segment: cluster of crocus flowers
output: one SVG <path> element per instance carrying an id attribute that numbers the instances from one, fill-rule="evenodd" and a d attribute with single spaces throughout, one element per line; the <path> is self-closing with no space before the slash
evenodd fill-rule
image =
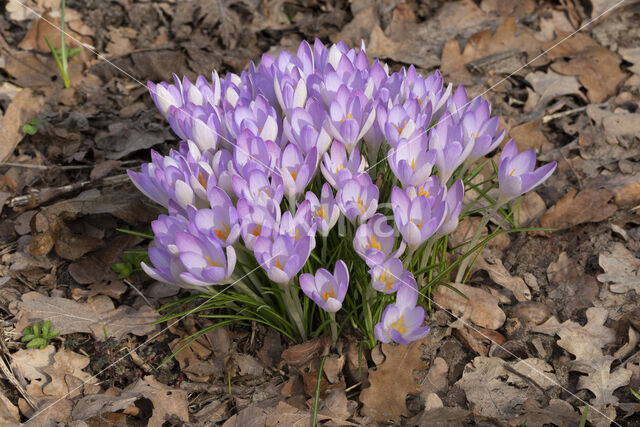
<path id="1" fill-rule="evenodd" d="M 292 320 L 301 328 L 300 298 L 291 290 L 298 286 L 321 309 L 332 314 L 342 309 L 351 285 L 364 286 L 386 295 L 395 294 L 395 302 L 387 306 L 373 332 L 380 341 L 406 343 L 425 336 L 424 311 L 418 304 L 420 287 L 408 266 L 413 253 L 456 229 L 463 206 L 464 193 L 463 174 L 474 162 L 498 148 L 504 136 L 488 102 L 478 97 L 470 101 L 463 87 L 445 86 L 439 72 L 425 78 L 412 66 L 392 74 L 383 62 L 367 59 L 364 44 L 357 51 L 339 43 L 328 48 L 318 40 L 312 45 L 302 41 L 296 55 L 283 51 L 277 58 L 264 54 L 259 66 L 252 64 L 241 75 L 212 73 L 211 82 L 201 75 L 194 82 L 174 76 L 174 83 L 148 83 L 154 103 L 183 142 L 165 157 L 152 151 L 152 162 L 142 166 L 140 172 L 128 171 L 133 183 L 147 196 L 169 211 L 152 223 L 156 243 L 148 250 L 151 264 L 142 267 L 154 279 L 188 288 L 233 283 L 236 256 L 251 254 L 268 279 L 283 288 Z M 547 165 L 535 171 L 535 153 L 519 153 L 511 140 L 503 152 L 499 168 L 500 203 L 506 203 L 549 177 L 556 165 Z M 337 260 L 333 274 L 324 268 L 300 275 L 316 246 L 316 239 L 336 234 L 340 217 L 352 228 L 353 249 L 366 265 L 367 277 L 350 276 L 347 262 Z M 396 181 L 388 200 L 381 200 L 380 171 L 384 165 Z M 379 207 L 391 202 L 393 218 L 382 216 Z"/>

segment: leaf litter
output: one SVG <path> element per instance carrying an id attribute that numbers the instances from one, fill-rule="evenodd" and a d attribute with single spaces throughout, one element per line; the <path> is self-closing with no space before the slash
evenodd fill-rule
<path id="1" fill-rule="evenodd" d="M 640 385 L 638 342 L 638 272 L 640 183 L 638 110 L 640 106 L 640 61 L 630 25 L 640 12 L 631 1 L 527 65 L 531 60 L 610 6 L 602 1 L 525 2 L 467 1 L 404 2 L 385 5 L 374 1 L 286 2 L 221 1 L 212 2 L 103 3 L 89 0 L 81 7 L 69 1 L 68 28 L 139 80 L 167 80 L 167 69 L 191 77 L 216 69 L 239 72 L 264 52 L 275 52 L 316 37 L 355 46 L 364 38 L 370 55 L 389 60 L 391 69 L 414 62 L 422 73 L 439 68 L 453 84 L 467 84 L 472 95 L 486 92 L 503 124 L 521 149 L 534 148 L 543 159 L 559 161 L 559 172 L 520 205 L 521 225 L 552 227 L 554 232 L 530 233 L 508 238 L 482 252 L 469 284 L 455 285 L 467 298 L 442 285 L 433 293 L 434 302 L 462 318 L 463 322 L 436 307 L 427 320 L 433 329 L 424 344 L 410 348 L 384 345 L 369 351 L 353 333 L 332 352 L 324 338 L 297 346 L 258 325 L 225 328 L 201 338 L 162 368 L 158 366 L 197 324 L 186 319 L 159 334 L 148 346 L 131 351 L 157 333 L 155 309 L 185 293 L 158 291 L 159 285 L 136 273 L 123 282 L 110 269 L 124 250 L 144 250 L 146 242 L 118 234 L 116 227 L 145 232 L 156 211 L 142 204 L 118 175 L 144 161 L 141 151 L 153 147 L 163 152 L 175 139 L 153 109 L 145 90 L 107 64 L 85 52 L 70 61 L 73 89 L 62 90 L 55 66 L 38 33 L 57 41 L 55 31 L 11 0 L 5 9 L 0 67 L 7 84 L 0 91 L 1 168 L 0 287 L 3 356 L 11 363 L 7 371 L 25 391 L 12 387 L 0 397 L 0 422 L 9 426 L 25 420 L 57 399 L 63 399 L 32 422 L 37 426 L 45 421 L 161 425 L 165 423 L 214 423 L 228 425 L 285 425 L 311 422 L 320 359 L 328 354 L 321 377 L 318 421 L 328 425 L 372 425 L 389 421 L 433 425 L 484 423 L 518 425 L 577 424 L 586 402 L 593 406 L 588 419 L 595 425 L 607 424 L 602 414 L 619 422 L 637 423 L 640 416 L 628 388 Z M 49 319 L 62 336 L 44 350 L 26 349 L 19 341 L 23 327 Z M 59 18 L 59 1 L 39 0 L 28 4 L 55 21 Z M 34 135 L 21 133 L 22 125 L 34 117 L 42 121 Z M 491 87 L 522 67 L 499 86 Z"/>

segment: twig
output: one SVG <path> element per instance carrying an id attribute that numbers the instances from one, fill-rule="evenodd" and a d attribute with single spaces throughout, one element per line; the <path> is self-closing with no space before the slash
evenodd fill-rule
<path id="1" fill-rule="evenodd" d="M 579 187 L 582 191 L 583 188 L 583 185 L 579 175 L 578 174 L 574 168 L 572 164 L 561 150 L 560 154 L 562 158 L 568 165 L 573 173 L 577 179 L 579 186 Z"/>
<path id="2" fill-rule="evenodd" d="M 558 118 L 564 117 L 570 115 L 586 110 L 588 106 L 580 107 L 548 115 L 544 116 L 542 119 L 542 123 L 547 123 Z M 598 104 L 589 104 L 598 107 L 603 107 L 609 105 L 606 103 L 602 103 Z"/>
<path id="3" fill-rule="evenodd" d="M 129 280 L 125 279 L 122 281 L 136 291 L 144 300 L 151 308 L 155 308 L 139 289 L 136 288 Z"/>
<path id="4" fill-rule="evenodd" d="M 49 196 L 47 200 L 54 196 L 56 196 L 76 191 L 89 186 L 92 184 L 100 184 L 106 186 L 120 184 L 129 181 L 129 178 L 127 174 L 120 174 L 97 181 L 84 181 L 55 188 L 35 189 L 28 195 L 17 196 L 7 200 L 4 204 L 12 208 L 27 205 L 35 199 L 36 202 L 43 202 L 40 199 L 40 195 L 44 193 Z"/>
<path id="5" fill-rule="evenodd" d="M 0 168 L 5 166 L 10 167 L 14 167 L 30 169 L 46 170 L 51 169 L 70 170 L 85 169 L 92 168 L 95 166 L 87 165 L 79 165 L 61 166 L 53 165 L 49 166 L 45 165 L 40 165 L 26 164 L 6 162 L 0 163 Z"/>

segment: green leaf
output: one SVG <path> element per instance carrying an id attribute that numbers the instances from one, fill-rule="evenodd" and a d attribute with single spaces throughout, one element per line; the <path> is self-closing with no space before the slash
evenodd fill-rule
<path id="1" fill-rule="evenodd" d="M 586 426 L 587 418 L 589 407 L 589 405 L 587 404 L 584 409 L 582 413 L 579 425 L 579 427 L 584 427 Z"/>
<path id="2" fill-rule="evenodd" d="M 318 410 L 320 398 L 321 383 L 322 381 L 323 369 L 327 356 L 325 355 L 321 360 L 318 372 L 317 384 L 316 387 L 314 403 L 313 417 L 312 426 L 315 427 L 317 426 L 317 420 Z"/>
<path id="3" fill-rule="evenodd" d="M 21 339 L 22 342 L 27 342 L 32 340 L 37 337 L 36 336 L 32 334 L 27 334 L 29 335 L 24 335 Z"/>
<path id="4" fill-rule="evenodd" d="M 640 400 L 640 394 L 635 391 L 634 390 L 630 388 L 630 391 L 633 396 L 637 399 Z"/>
<path id="5" fill-rule="evenodd" d="M 22 126 L 22 132 L 29 135 L 35 135 L 37 132 L 37 127 L 28 123 Z"/>
<path id="6" fill-rule="evenodd" d="M 47 337 L 49 334 L 52 324 L 50 320 L 46 320 L 43 325 L 42 332 L 43 337 Z"/>
<path id="7" fill-rule="evenodd" d="M 24 336 L 25 335 L 32 335 L 33 333 L 33 328 L 30 324 L 29 326 L 25 327 L 22 332 Z"/>
<path id="8" fill-rule="evenodd" d="M 61 331 L 54 331 L 50 333 L 47 338 L 50 339 L 52 339 L 58 336 L 59 336 L 60 332 Z"/>
<path id="9" fill-rule="evenodd" d="M 46 347 L 48 343 L 46 339 L 42 338 L 36 338 L 32 340 L 27 344 L 27 348 L 39 348 L 37 347 L 43 348 L 42 346 Z"/>
<path id="10" fill-rule="evenodd" d="M 33 331 L 34 335 L 39 336 L 41 336 L 41 332 L 40 323 L 37 322 L 33 324 Z"/>

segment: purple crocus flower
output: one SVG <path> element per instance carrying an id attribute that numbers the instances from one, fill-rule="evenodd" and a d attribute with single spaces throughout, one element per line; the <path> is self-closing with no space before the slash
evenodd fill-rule
<path id="1" fill-rule="evenodd" d="M 245 129 L 239 135 L 235 144 L 233 153 L 234 167 L 238 174 L 245 176 L 251 170 L 258 169 L 269 175 L 274 172 L 276 163 L 280 156 L 280 149 L 278 145 L 271 140 L 264 140 L 258 136 L 255 136 L 249 129 Z"/>
<path id="2" fill-rule="evenodd" d="M 386 217 L 381 214 L 376 214 L 365 224 L 361 224 L 356 231 L 353 243 L 354 249 L 359 256 L 364 260 L 369 267 L 384 263 L 387 259 L 399 257 L 403 252 L 405 248 L 405 243 L 401 242 L 400 246 L 394 251 L 396 237 L 393 227 L 388 225 Z"/>
<path id="3" fill-rule="evenodd" d="M 383 312 L 381 322 L 375 325 L 374 332 L 378 340 L 384 343 L 388 343 L 394 341 L 400 344 L 408 344 L 413 341 L 423 338 L 431 329 L 427 326 L 421 326 L 424 320 L 425 313 L 422 307 L 416 306 L 417 298 L 417 288 L 415 280 L 403 280 L 403 284 L 396 294 L 396 302 L 387 306 Z"/>
<path id="4" fill-rule="evenodd" d="M 186 271 L 179 274 L 180 278 L 188 284 L 195 286 L 209 286 L 209 285 L 226 283 L 231 276 L 235 267 L 236 259 L 235 249 L 231 246 L 227 246 L 225 251 L 219 241 L 200 234 L 196 235 L 185 232 L 180 232 L 175 234 L 175 243 L 180 253 L 179 258 Z"/>
<path id="5" fill-rule="evenodd" d="M 389 165 L 394 174 L 404 186 L 414 185 L 418 185 L 426 181 L 431 174 L 436 158 L 436 152 L 432 150 L 427 151 L 427 137 L 425 132 L 421 132 L 410 140 L 402 139 L 396 148 L 390 149 L 388 159 Z"/>
<path id="6" fill-rule="evenodd" d="M 382 263 L 374 266 L 369 271 L 372 278 L 372 285 L 375 290 L 386 294 L 395 293 L 404 281 L 410 281 L 413 277 L 409 271 L 404 270 L 403 265 L 401 260 L 397 258 L 391 258 Z"/>
<path id="7" fill-rule="evenodd" d="M 271 106 L 265 97 L 258 95 L 255 100 L 240 100 L 234 109 L 227 111 L 226 116 L 226 120 L 229 131 L 232 137 L 236 137 L 245 129 L 250 131 L 255 136 L 267 141 L 277 141 L 279 132 L 278 123 L 278 117 L 275 108 Z"/>
<path id="8" fill-rule="evenodd" d="M 463 164 L 473 149 L 473 144 L 469 143 L 465 145 L 461 126 L 453 124 L 449 112 L 446 112 L 439 123 L 431 132 L 429 136 L 429 149 L 436 152 L 436 166 L 440 179 L 443 184 L 447 183 L 449 179 L 458 167 Z"/>
<path id="9" fill-rule="evenodd" d="M 181 285 L 185 285 L 180 277 L 180 273 L 185 271 L 178 258 L 179 251 L 175 243 L 175 237 L 177 233 L 186 231 L 188 226 L 186 219 L 180 216 L 174 216 L 160 215 L 157 220 L 153 221 L 151 225 L 154 232 L 154 246 L 149 246 L 148 253 L 152 266 L 147 265 L 143 261 L 141 264 L 142 269 L 151 277 L 156 280 L 166 283 Z"/>
<path id="10" fill-rule="evenodd" d="M 412 201 L 417 197 L 424 197 L 428 199 L 437 200 L 441 200 L 447 191 L 446 187 L 442 186 L 436 175 L 432 175 L 423 183 L 417 186 L 410 186 L 406 188 L 406 192 L 409 197 Z"/>
<path id="11" fill-rule="evenodd" d="M 260 236 L 256 238 L 254 245 L 254 254 L 259 264 L 267 273 L 269 279 L 278 284 L 285 285 L 289 283 L 298 272 L 302 269 L 315 245 L 315 241 L 314 237 L 307 235 L 302 237 L 297 240 L 292 236 L 288 235 L 279 235 L 273 240 Z"/>
<path id="12" fill-rule="evenodd" d="M 273 174 L 270 179 L 265 172 L 259 169 L 255 169 L 248 172 L 245 177 L 238 175 L 232 176 L 232 187 L 238 198 L 245 198 L 252 202 L 252 203 L 265 206 L 268 200 L 272 200 L 278 204 L 282 201 L 284 190 L 282 179 L 279 174 Z"/>
<path id="13" fill-rule="evenodd" d="M 412 201 L 405 191 L 395 186 L 392 191 L 391 200 L 396 225 L 408 247 L 414 250 L 423 243 L 436 232 L 443 222 L 446 214 L 446 203 L 441 200 L 434 200 L 424 197 L 417 197 Z"/>
<path id="14" fill-rule="evenodd" d="M 473 109 L 468 108 L 462 118 L 460 123 L 466 144 L 472 146 L 467 162 L 472 163 L 491 152 L 499 146 L 503 139 L 505 134 L 505 130 L 498 132 L 499 122 L 498 117 L 490 118 L 491 108 L 489 103 L 485 100 L 481 100 L 473 103 Z"/>
<path id="15" fill-rule="evenodd" d="M 410 99 L 403 105 L 398 104 L 394 105 L 388 110 L 382 105 L 378 105 L 377 110 L 377 122 L 390 146 L 396 148 L 402 140 L 412 140 L 416 132 L 423 132 L 425 127 L 428 126 L 430 118 L 430 106 L 428 106 L 426 114 L 422 112 L 418 101 L 414 99 Z"/>
<path id="16" fill-rule="evenodd" d="M 417 73 L 414 66 L 412 64 L 406 72 L 400 91 L 404 99 L 416 99 L 421 106 L 423 110 L 429 108 L 432 118 L 439 118 L 441 113 L 447 102 L 450 96 L 452 88 L 451 84 L 444 88 L 443 83 L 443 79 L 439 71 L 425 78 Z"/>
<path id="17" fill-rule="evenodd" d="M 185 104 L 184 103 L 182 92 L 182 85 L 178 77 L 173 73 L 175 84 L 173 85 L 163 82 L 156 84 L 149 81 L 147 85 L 152 98 L 156 106 L 166 119 L 168 118 L 171 106 L 178 108 Z"/>
<path id="18" fill-rule="evenodd" d="M 315 174 L 318 159 L 316 147 L 312 148 L 306 156 L 303 153 L 295 144 L 288 144 L 282 152 L 279 167 L 280 175 L 282 179 L 285 194 L 290 204 L 294 204 L 299 195 L 303 194 L 305 189 Z"/>
<path id="19" fill-rule="evenodd" d="M 296 241 L 299 241 L 302 236 L 315 236 L 317 225 L 312 220 L 311 203 L 306 200 L 298 205 L 295 215 L 288 211 L 282 214 L 280 221 L 278 233 L 281 235 L 288 235 L 294 237 Z"/>
<path id="20" fill-rule="evenodd" d="M 343 187 L 338 192 L 336 196 L 336 200 L 341 212 L 353 223 L 358 219 L 361 223 L 372 217 L 376 212 L 378 205 L 379 189 L 372 181 L 370 177 L 367 173 L 360 173 L 353 178 L 345 181 Z"/>
<path id="21" fill-rule="evenodd" d="M 446 214 L 443 222 L 436 232 L 436 236 L 441 236 L 449 234 L 457 228 L 459 222 L 459 218 L 462 208 L 462 204 L 464 197 L 464 185 L 462 179 L 456 181 L 448 191 L 445 200 L 447 213 Z"/>
<path id="22" fill-rule="evenodd" d="M 241 229 L 240 233 L 243 239 L 245 247 L 253 252 L 255 242 L 258 237 L 263 237 L 272 240 L 275 236 L 279 227 L 281 215 L 279 205 L 271 201 L 264 205 L 253 204 L 248 199 L 240 199 L 237 204 L 237 211 L 240 219 Z"/>
<path id="23" fill-rule="evenodd" d="M 207 150 L 215 150 L 218 146 L 219 139 L 225 140 L 226 131 L 220 116 L 220 108 L 211 106 L 212 105 L 200 106 L 191 103 L 178 108 L 171 105 L 168 119 L 169 123 L 176 134 L 181 138 L 187 140 L 194 141 L 198 148 L 203 152 Z"/>
<path id="24" fill-rule="evenodd" d="M 536 155 L 534 150 L 528 150 L 518 154 L 516 144 L 514 140 L 510 140 L 505 146 L 501 155 L 498 174 L 500 195 L 498 204 L 501 205 L 516 198 L 521 195 L 531 190 L 546 180 L 553 172 L 557 166 L 556 162 L 548 163 L 535 170 Z"/>
<path id="25" fill-rule="evenodd" d="M 316 148 L 319 156 L 324 154 L 327 150 L 331 142 L 331 137 L 325 128 L 325 123 L 328 116 L 321 103 L 314 98 L 310 98 L 305 108 L 296 108 L 291 110 L 290 117 L 287 117 L 284 122 L 284 133 L 288 139 L 299 147 L 305 154 Z"/>
<path id="26" fill-rule="evenodd" d="M 187 205 L 203 208 L 207 207 L 206 190 L 208 186 L 216 184 L 216 177 L 211 168 L 204 158 L 197 162 L 188 162 L 184 155 L 174 150 L 170 152 L 169 156 L 163 156 L 152 150 L 151 152 L 152 162 L 143 164 L 139 173 L 129 170 L 128 175 L 136 187 L 149 198 L 161 205 L 168 208 L 172 200 L 171 207 L 181 214 L 185 214 Z"/>
<path id="27" fill-rule="evenodd" d="M 334 99 L 331 103 L 329 110 L 328 128 L 333 137 L 344 144 L 347 152 L 351 153 L 358 143 L 373 124 L 375 117 L 375 111 L 372 104 L 363 92 L 357 89 L 351 90 L 343 84 L 338 90 Z"/>
<path id="28" fill-rule="evenodd" d="M 323 310 L 330 313 L 334 313 L 340 310 L 349 285 L 349 272 L 343 260 L 337 260 L 334 270 L 334 274 L 331 274 L 328 270 L 321 268 L 316 271 L 315 275 L 309 274 L 302 274 L 299 278 L 300 287 L 307 297 L 311 299 Z"/>
<path id="29" fill-rule="evenodd" d="M 320 201 L 313 192 L 308 191 L 305 196 L 305 199 L 310 202 L 312 217 L 321 235 L 326 237 L 331 229 L 334 227 L 338 220 L 340 215 L 340 211 L 334 198 L 333 191 L 328 183 L 325 183 L 322 188 Z"/>
<path id="30" fill-rule="evenodd" d="M 322 173 L 325 179 L 335 188 L 342 187 L 343 183 L 358 174 L 364 171 L 365 167 L 365 159 L 361 156 L 357 146 L 348 156 L 344 145 L 338 141 L 334 141 L 331 146 L 330 153 L 324 153 L 324 160 L 320 167 Z"/>
<path id="31" fill-rule="evenodd" d="M 233 205 L 229 196 L 221 189 L 215 186 L 208 189 L 208 198 L 212 209 L 196 209 L 190 205 L 187 208 L 188 217 L 190 222 L 189 226 L 191 231 L 195 234 L 200 233 L 212 239 L 218 239 L 220 244 L 224 247 L 235 244 L 240 234 L 240 225 L 236 209 Z"/>

